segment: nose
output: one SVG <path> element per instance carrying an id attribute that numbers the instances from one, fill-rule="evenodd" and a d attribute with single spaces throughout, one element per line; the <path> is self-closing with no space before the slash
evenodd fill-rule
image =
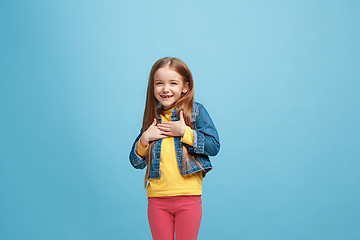
<path id="1" fill-rule="evenodd" d="M 169 87 L 166 83 L 165 85 L 164 83 L 163 92 L 165 92 L 165 93 L 169 91 Z"/>

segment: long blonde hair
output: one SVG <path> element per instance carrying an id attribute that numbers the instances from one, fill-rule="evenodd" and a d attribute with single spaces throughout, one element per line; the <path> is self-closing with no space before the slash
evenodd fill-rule
<path id="1" fill-rule="evenodd" d="M 188 82 L 188 90 L 186 93 L 182 93 L 181 97 L 176 101 L 174 105 L 176 109 L 177 116 L 179 116 L 180 110 L 183 110 L 184 120 L 187 126 L 193 128 L 191 120 L 192 111 L 194 94 L 194 86 L 192 74 L 188 67 L 181 59 L 175 58 L 166 57 L 162 58 L 155 62 L 151 69 L 148 83 L 147 94 L 142 126 L 143 132 L 147 130 L 154 120 L 163 109 L 155 97 L 154 92 L 154 75 L 156 71 L 160 68 L 164 67 L 168 67 L 182 76 L 182 78 L 184 85 Z M 152 149 L 156 141 L 154 141 L 149 144 L 147 155 L 147 167 L 145 176 L 144 181 L 144 185 L 146 189 L 149 176 L 152 157 Z M 189 154 L 186 147 L 183 144 L 183 173 L 184 175 L 187 167 L 188 169 L 189 161 Z M 196 163 L 200 166 L 197 160 L 196 156 L 194 156 Z"/>

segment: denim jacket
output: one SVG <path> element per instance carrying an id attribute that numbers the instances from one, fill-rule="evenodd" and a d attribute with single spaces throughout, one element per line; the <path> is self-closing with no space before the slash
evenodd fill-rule
<path id="1" fill-rule="evenodd" d="M 189 152 L 194 153 L 197 155 L 198 162 L 203 169 L 203 176 L 212 169 L 212 166 L 208 156 L 214 156 L 219 152 L 220 144 L 218 133 L 208 113 L 202 104 L 194 102 L 192 112 L 191 121 L 195 129 L 193 129 L 194 141 L 192 146 L 185 144 Z M 182 148 L 183 144 L 179 135 L 174 138 L 176 156 L 180 172 L 183 175 L 188 175 L 202 170 L 189 153 L 189 164 L 187 169 L 185 169 L 185 173 L 183 173 L 183 165 Z M 153 146 L 152 159 L 150 169 L 149 178 L 159 179 L 161 177 L 160 168 L 160 160 L 162 139 L 158 139 Z M 137 143 L 142 134 L 142 128 L 139 134 L 133 143 L 131 151 L 129 155 L 130 162 L 135 169 L 144 169 L 147 165 L 147 155 L 143 158 L 137 154 Z M 177 121 L 178 117 L 174 108 L 171 112 L 171 121 Z M 161 121 L 160 114 L 157 118 Z"/>

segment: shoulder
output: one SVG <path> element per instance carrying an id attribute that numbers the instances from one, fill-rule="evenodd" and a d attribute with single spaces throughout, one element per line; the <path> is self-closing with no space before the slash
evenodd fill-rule
<path id="1" fill-rule="evenodd" d="M 197 109 L 201 106 L 203 105 L 199 103 L 194 101 L 193 104 L 193 109 Z"/>
<path id="2" fill-rule="evenodd" d="M 193 101 L 195 102 L 193 102 L 192 117 L 192 121 L 195 121 L 199 115 L 199 113 L 205 110 L 206 111 L 204 107 L 201 103 Z"/>
<path id="3" fill-rule="evenodd" d="M 193 112 L 196 116 L 197 115 L 200 108 L 201 108 L 202 104 L 199 103 L 194 101 L 193 104 Z"/>

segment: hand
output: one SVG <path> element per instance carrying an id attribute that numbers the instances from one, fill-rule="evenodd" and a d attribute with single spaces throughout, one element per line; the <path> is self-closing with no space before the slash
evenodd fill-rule
<path id="1" fill-rule="evenodd" d="M 170 137 L 173 136 L 180 136 L 182 137 L 184 135 L 186 127 L 185 120 L 184 122 L 183 110 L 181 110 L 180 113 L 180 117 L 179 121 L 175 121 L 163 122 L 161 124 L 157 125 L 157 128 L 160 130 L 166 135 Z"/>
<path id="2" fill-rule="evenodd" d="M 149 142 L 167 137 L 167 135 L 162 131 L 157 128 L 156 123 L 156 119 L 155 117 L 153 122 L 149 127 L 142 135 L 140 139 L 140 143 L 142 147 L 146 147 L 149 143 Z"/>

